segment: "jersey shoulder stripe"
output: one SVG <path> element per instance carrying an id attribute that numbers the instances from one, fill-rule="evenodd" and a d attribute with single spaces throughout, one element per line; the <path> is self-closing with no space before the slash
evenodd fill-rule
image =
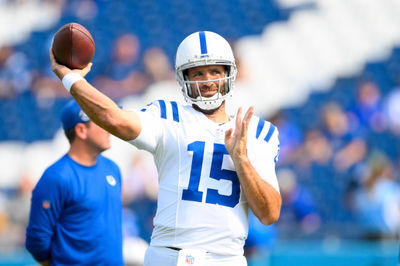
<path id="1" fill-rule="evenodd" d="M 265 121 L 261 118 L 259 118 L 259 121 L 257 127 L 256 134 L 256 138 L 260 138 L 259 137 L 265 125 Z"/>
<path id="2" fill-rule="evenodd" d="M 269 141 L 276 128 L 271 122 L 270 125 L 270 126 L 267 134 L 265 138 L 263 139 L 267 142 L 269 142 Z"/>
<path id="3" fill-rule="evenodd" d="M 161 118 L 165 119 L 167 118 L 166 111 L 166 104 L 164 100 L 158 100 L 160 106 Z"/>
<path id="4" fill-rule="evenodd" d="M 260 138 L 267 142 L 269 142 L 276 129 L 276 128 L 272 123 L 268 122 L 267 122 L 263 119 L 259 117 L 258 120 L 257 126 L 255 131 L 256 131 L 255 135 L 256 139 L 259 139 L 261 135 L 262 137 Z M 263 137 L 264 135 L 265 133 L 265 137 Z M 267 130 L 268 127 L 268 132 Z"/>
<path id="5" fill-rule="evenodd" d="M 149 104 L 144 108 L 139 111 L 144 112 L 152 110 L 151 113 L 162 118 L 162 119 L 171 120 L 178 122 L 180 121 L 179 110 L 177 102 L 173 101 L 158 100 Z"/>
<path id="6" fill-rule="evenodd" d="M 175 101 L 171 101 L 172 110 L 173 118 L 174 121 L 179 122 L 179 116 L 177 103 Z"/>

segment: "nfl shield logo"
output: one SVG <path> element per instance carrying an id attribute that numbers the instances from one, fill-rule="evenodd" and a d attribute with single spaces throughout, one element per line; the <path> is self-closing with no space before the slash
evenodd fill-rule
<path id="1" fill-rule="evenodd" d="M 186 255 L 186 263 L 190 265 L 194 264 L 195 257 L 194 259 L 194 257 L 190 255 Z"/>
<path id="2" fill-rule="evenodd" d="M 42 207 L 45 209 L 49 209 L 50 207 L 50 201 L 46 200 L 45 199 L 42 203 Z"/>

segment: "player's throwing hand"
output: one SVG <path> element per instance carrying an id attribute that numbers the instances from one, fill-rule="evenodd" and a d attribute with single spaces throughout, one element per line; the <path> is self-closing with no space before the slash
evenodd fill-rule
<path id="1" fill-rule="evenodd" d="M 52 48 L 50 48 L 49 52 L 50 60 L 52 68 L 52 70 L 62 81 L 62 78 L 66 75 L 70 73 L 77 73 L 84 77 L 90 72 L 92 65 L 91 61 L 85 68 L 81 69 L 76 69 L 72 70 L 65 66 L 58 63 L 57 62 L 54 55 Z"/>

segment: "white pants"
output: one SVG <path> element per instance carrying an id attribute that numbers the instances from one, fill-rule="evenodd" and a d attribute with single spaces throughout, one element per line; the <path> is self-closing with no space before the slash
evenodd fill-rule
<path id="1" fill-rule="evenodd" d="M 179 251 L 164 247 L 155 247 L 149 246 L 146 252 L 144 262 L 144 266 L 177 266 Z M 206 253 L 204 266 L 247 266 L 247 262 L 245 256 L 227 256 L 219 255 L 211 253 Z"/>

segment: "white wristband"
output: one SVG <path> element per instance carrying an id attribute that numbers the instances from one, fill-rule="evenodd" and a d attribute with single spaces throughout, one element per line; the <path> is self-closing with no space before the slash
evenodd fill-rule
<path id="1" fill-rule="evenodd" d="M 80 74 L 76 73 L 69 73 L 63 77 L 62 82 L 67 91 L 70 92 L 70 90 L 73 84 L 78 81 L 80 80 L 84 80 L 84 79 Z"/>

